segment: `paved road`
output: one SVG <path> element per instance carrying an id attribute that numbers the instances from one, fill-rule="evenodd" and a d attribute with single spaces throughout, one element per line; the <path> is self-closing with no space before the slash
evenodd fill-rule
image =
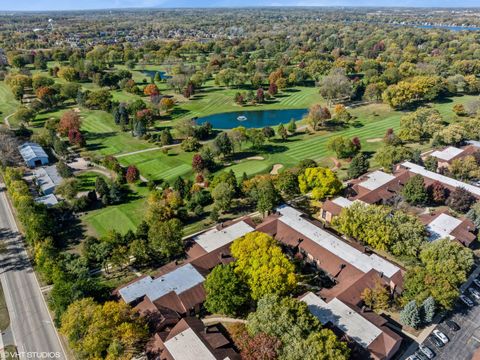
<path id="1" fill-rule="evenodd" d="M 10 318 L 10 328 L 21 359 L 37 359 L 41 358 L 66 359 L 61 343 L 48 311 L 37 280 L 20 237 L 10 208 L 7 201 L 4 185 L 0 183 L 0 239 L 7 242 L 7 252 L 0 255 L 0 279 L 5 295 Z M 32 356 L 28 352 L 37 354 Z M 45 352 L 51 353 L 48 357 Z"/>

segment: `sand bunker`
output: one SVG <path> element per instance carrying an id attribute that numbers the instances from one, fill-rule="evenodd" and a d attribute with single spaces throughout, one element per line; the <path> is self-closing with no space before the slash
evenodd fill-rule
<path id="1" fill-rule="evenodd" d="M 277 175 L 280 169 L 283 168 L 284 165 L 282 164 L 274 164 L 272 169 L 270 173 L 270 174 L 275 175 Z"/>

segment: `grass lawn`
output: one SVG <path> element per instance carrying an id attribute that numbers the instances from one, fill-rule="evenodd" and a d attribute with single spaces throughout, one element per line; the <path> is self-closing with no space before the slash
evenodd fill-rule
<path id="1" fill-rule="evenodd" d="M 135 230 L 137 225 L 142 221 L 145 208 L 145 203 L 148 192 L 148 188 L 145 186 L 131 186 L 132 192 L 128 197 L 125 203 L 117 205 L 112 205 L 99 209 L 91 211 L 83 215 L 82 219 L 87 225 L 87 232 L 90 234 L 99 235 L 101 236 L 105 234 L 110 230 L 114 229 L 119 232 L 124 233 L 130 230 Z"/>
<path id="2" fill-rule="evenodd" d="M 8 311 L 5 299 L 5 296 L 2 288 L 0 284 L 0 330 L 3 331 L 9 326 L 10 322 Z"/>
<path id="3" fill-rule="evenodd" d="M 2 351 L 4 352 L 6 360 L 14 359 L 18 359 L 19 355 L 16 346 L 12 345 L 7 345 Z"/>
<path id="4" fill-rule="evenodd" d="M 105 180 L 107 180 L 107 177 L 97 172 L 92 171 L 88 171 L 80 174 L 75 177 L 79 180 L 79 191 L 90 191 L 94 189 L 95 189 L 95 184 L 97 177 L 101 177 Z"/>
<path id="5" fill-rule="evenodd" d="M 179 176 L 186 177 L 192 175 L 191 162 L 194 153 L 187 153 L 181 150 L 179 146 L 171 149 L 167 155 L 160 150 L 149 151 L 119 158 L 120 164 L 125 165 L 135 164 L 142 175 L 149 179 L 163 179 L 169 181 L 176 179 Z"/>
<path id="6" fill-rule="evenodd" d="M 88 110 L 82 109 L 81 113 L 82 121 L 82 130 L 85 132 L 87 141 L 87 150 L 94 151 L 98 154 L 103 155 L 111 155 L 136 151 L 154 147 L 155 145 L 134 137 L 128 132 L 122 132 L 120 128 L 114 122 L 112 115 L 103 111 L 95 110 Z"/>
<path id="7" fill-rule="evenodd" d="M 4 82 L 0 82 L 0 110 L 1 122 L 3 122 L 5 117 L 15 112 L 20 105 L 20 104 L 14 97 L 9 87 Z M 9 121 L 12 126 L 16 126 L 19 125 L 15 123 L 11 117 Z"/>
<path id="8" fill-rule="evenodd" d="M 374 104 L 351 110 L 358 119 L 350 127 L 332 132 L 324 131 L 309 135 L 303 134 L 291 137 L 288 141 L 282 142 L 275 140 L 267 144 L 266 151 L 260 154 L 265 160 L 245 160 L 227 167 L 240 176 L 245 172 L 249 175 L 270 171 L 274 164 L 281 164 L 285 167 L 293 166 L 303 159 L 309 158 L 319 161 L 323 161 L 335 155 L 326 148 L 326 144 L 331 137 L 341 135 L 351 138 L 357 136 L 361 139 L 363 149 L 367 151 L 373 151 L 382 144 L 377 139 L 382 138 L 388 128 L 398 129 L 400 120 L 403 113 L 392 110 L 385 104 Z M 124 165 L 136 164 L 143 176 L 155 180 L 162 179 L 170 181 L 179 176 L 187 176 L 192 175 L 191 166 L 192 153 L 186 153 L 178 149 L 172 149 L 167 156 L 160 151 L 150 151 L 119 158 L 120 162 Z"/>
<path id="9" fill-rule="evenodd" d="M 357 120 L 349 127 L 333 132 L 319 132 L 311 135 L 303 134 L 292 137 L 286 142 L 275 141 L 268 144 L 266 151 L 261 154 L 265 160 L 244 160 L 225 169 L 232 169 L 239 177 L 245 172 L 250 175 L 269 172 L 274 164 L 282 164 L 286 168 L 294 165 L 303 159 L 310 158 L 318 161 L 321 166 L 332 166 L 334 154 L 326 149 L 326 142 L 333 136 L 360 137 L 363 151 L 374 151 L 383 144 L 381 139 L 388 128 L 398 129 L 400 125 L 400 119 L 406 112 L 395 111 L 383 104 L 373 104 L 350 110 Z M 170 150 L 168 156 L 160 150 L 155 150 L 118 158 L 123 165 L 135 164 L 139 169 L 142 175 L 150 179 L 163 179 L 171 182 L 178 176 L 187 177 L 193 175 L 191 168 L 191 159 L 194 153 L 185 153 L 178 148 Z M 112 228 L 122 231 L 133 229 L 141 222 L 145 204 L 145 199 L 138 199 L 128 203 L 97 210 L 84 217 L 89 226 L 94 229 L 97 234 L 102 235 Z M 451 109 L 454 102 L 443 102 L 431 105 L 439 110 L 446 121 L 451 121 L 456 117 Z M 208 221 L 201 221 L 186 226 L 185 233 L 193 233 L 203 229 Z M 474 98 L 467 96 L 455 98 L 455 102 L 465 102 Z M 344 169 L 340 171 L 340 177 L 346 171 Z M 142 196 L 142 190 L 137 193 Z M 142 189 L 146 195 L 146 190 Z"/>
<path id="10" fill-rule="evenodd" d="M 211 80 L 200 93 L 196 95 L 190 100 L 179 104 L 173 118 L 184 118 L 201 117 L 217 113 L 237 111 L 260 110 L 307 108 L 311 105 L 322 101 L 318 88 L 312 87 L 296 87 L 288 90 L 277 95 L 275 99 L 265 104 L 261 104 L 254 106 L 240 106 L 234 103 L 234 98 L 235 94 L 245 90 L 241 89 L 232 89 L 216 87 Z"/>

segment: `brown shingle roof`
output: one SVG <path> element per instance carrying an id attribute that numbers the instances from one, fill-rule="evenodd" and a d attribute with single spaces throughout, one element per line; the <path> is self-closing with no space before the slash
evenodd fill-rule
<path id="1" fill-rule="evenodd" d="M 467 218 L 463 217 L 459 218 L 462 222 L 449 234 L 454 237 L 456 241 L 465 246 L 469 248 L 476 239 L 475 232 L 476 228 L 473 222 Z M 441 211 L 436 211 L 428 213 L 422 214 L 419 217 L 420 221 L 426 226 L 436 219 L 436 218 L 442 214 L 446 214 L 452 216 L 446 209 Z"/>
<path id="2" fill-rule="evenodd" d="M 239 354 L 235 352 L 232 345 L 217 326 L 213 326 L 205 327 L 201 321 L 196 318 L 188 317 L 181 320 L 170 332 L 168 336 L 165 340 L 165 342 L 180 334 L 189 328 L 193 330 L 198 337 L 210 351 L 215 358 L 222 360 L 228 358 L 232 360 L 239 360 L 240 358 Z M 168 350 L 164 349 L 160 358 L 167 360 L 182 360 L 180 359 L 175 359 L 169 354 Z"/>
<path id="3" fill-rule="evenodd" d="M 334 216 L 338 216 L 341 212 L 343 208 L 343 207 L 337 204 L 330 200 L 326 200 L 322 205 L 322 209 L 328 212 Z"/>

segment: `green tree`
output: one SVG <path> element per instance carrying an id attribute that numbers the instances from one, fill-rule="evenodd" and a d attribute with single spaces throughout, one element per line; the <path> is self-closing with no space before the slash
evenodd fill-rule
<path id="1" fill-rule="evenodd" d="M 75 198 L 78 193 L 79 189 L 79 183 L 78 179 L 72 178 L 68 178 L 63 180 L 62 181 L 57 187 L 55 191 L 55 193 L 60 195 L 64 197 L 69 200 L 71 200 Z"/>
<path id="2" fill-rule="evenodd" d="M 277 132 L 280 137 L 283 141 L 287 140 L 288 136 L 288 133 L 283 124 L 280 124 L 278 127 Z"/>
<path id="3" fill-rule="evenodd" d="M 439 131 L 443 128 L 443 120 L 437 109 L 421 108 L 410 114 L 403 116 L 400 120 L 400 127 L 399 136 L 402 141 L 409 142 L 417 142 L 428 139 L 435 133 Z"/>
<path id="4" fill-rule="evenodd" d="M 410 178 L 405 184 L 403 188 L 401 193 L 405 200 L 409 203 L 415 205 L 420 205 L 425 204 L 428 200 L 428 195 L 427 191 L 425 187 L 423 176 L 417 174 Z"/>
<path id="5" fill-rule="evenodd" d="M 13 116 L 16 122 L 25 123 L 29 123 L 34 120 L 36 116 L 36 112 L 33 109 L 23 106 L 17 110 Z"/>
<path id="6" fill-rule="evenodd" d="M 370 166 L 369 161 L 366 155 L 362 153 L 359 153 L 354 157 L 350 163 L 348 170 L 348 177 L 352 179 L 357 178 L 364 174 L 368 171 L 369 167 Z"/>
<path id="7" fill-rule="evenodd" d="M 424 165 L 427 170 L 435 172 L 437 171 L 438 164 L 438 160 L 434 157 L 432 156 L 428 156 L 424 161 Z"/>
<path id="8" fill-rule="evenodd" d="M 350 352 L 345 342 L 341 342 L 330 329 L 322 329 L 320 323 L 316 317 L 311 314 L 306 304 L 293 298 L 283 298 L 273 295 L 267 295 L 259 300 L 257 306 L 257 310 L 248 316 L 247 329 L 250 335 L 255 336 L 263 333 L 281 340 L 282 346 L 279 350 L 280 354 L 279 358 L 292 360 L 296 359 L 321 360 L 345 360 L 349 358 Z"/>
<path id="9" fill-rule="evenodd" d="M 291 119 L 289 123 L 288 124 L 287 129 L 290 134 L 295 134 L 296 130 L 297 130 L 297 126 L 295 120 L 296 119 Z"/>
<path id="10" fill-rule="evenodd" d="M 388 171 L 391 169 L 394 164 L 407 160 L 411 160 L 412 153 L 411 149 L 401 146 L 385 145 L 376 152 L 374 156 L 374 161 L 378 163 L 383 168 Z"/>
<path id="11" fill-rule="evenodd" d="M 206 292 L 206 297 L 205 306 L 208 312 L 222 314 L 229 316 L 235 316 L 240 313 L 249 300 L 249 290 L 245 283 L 241 280 L 239 276 L 235 271 L 234 265 L 232 263 L 227 265 L 217 265 L 207 277 L 204 285 Z"/>
<path id="12" fill-rule="evenodd" d="M 56 166 L 57 166 L 57 170 L 59 175 L 63 178 L 68 178 L 73 176 L 73 172 L 71 168 L 63 161 L 59 161 Z"/>
<path id="13" fill-rule="evenodd" d="M 252 299 L 257 300 L 266 294 L 287 294 L 293 290 L 296 286 L 297 281 L 294 266 L 283 253 L 281 249 L 276 243 L 274 239 L 266 234 L 257 232 L 252 232 L 234 241 L 231 247 L 232 254 L 236 259 L 236 271 L 240 276 L 248 285 L 251 291 Z"/>
<path id="14" fill-rule="evenodd" d="M 358 148 L 354 145 L 352 141 L 342 136 L 337 136 L 335 137 L 331 137 L 328 141 L 326 146 L 328 150 L 335 152 L 337 157 L 340 159 L 348 158 L 354 156 L 358 152 Z"/>
<path id="15" fill-rule="evenodd" d="M 404 307 L 400 313 L 400 322 L 415 329 L 416 329 L 420 326 L 421 322 L 420 312 L 415 301 L 413 300 L 412 300 Z"/>
<path id="16" fill-rule="evenodd" d="M 256 209 L 262 214 L 267 213 L 273 210 L 279 203 L 280 197 L 274 185 L 272 180 L 269 178 L 262 178 L 253 186 L 248 195 L 253 199 L 256 204 Z"/>
<path id="17" fill-rule="evenodd" d="M 181 222 L 177 219 L 172 219 L 165 221 L 157 221 L 150 225 L 149 234 L 148 232 L 149 245 L 151 249 L 168 258 L 176 256 L 182 253 L 183 249 L 183 231 Z"/>
<path id="18" fill-rule="evenodd" d="M 309 168 L 305 169 L 304 173 L 300 174 L 298 178 L 300 191 L 305 194 L 310 192 L 313 199 L 322 199 L 326 197 L 334 196 L 340 192 L 343 186 L 341 182 L 333 171 L 327 168 L 317 167 L 315 168 Z"/>
<path id="19" fill-rule="evenodd" d="M 467 214 L 466 214 L 469 219 L 474 223 L 476 228 L 479 228 L 480 226 L 480 202 L 476 202 L 470 209 Z"/>
<path id="20" fill-rule="evenodd" d="M 295 170 L 289 169 L 278 175 L 275 181 L 275 185 L 282 194 L 287 197 L 292 197 L 298 195 L 300 191 L 299 187 L 298 176 Z"/>
<path id="21" fill-rule="evenodd" d="M 450 309 L 456 299 L 459 295 L 459 286 L 466 281 L 468 273 L 473 265 L 473 254 L 471 250 L 460 245 L 448 239 L 440 239 L 426 245 L 422 249 L 419 256 L 420 264 L 409 268 L 405 277 L 404 284 L 403 300 L 406 302 L 413 300 L 420 304 L 431 295 L 438 305 L 446 309 Z"/>
<path id="22" fill-rule="evenodd" d="M 260 129 L 251 128 L 246 130 L 246 134 L 247 138 L 251 143 L 253 148 L 258 149 L 262 147 L 262 146 L 265 142 L 265 136 L 262 130 Z"/>
<path id="23" fill-rule="evenodd" d="M 226 157 L 230 155 L 233 151 L 233 146 L 231 141 L 227 134 L 228 133 L 222 132 L 214 139 L 213 145 L 215 148 L 217 153 L 221 155 L 222 157 Z"/>
<path id="24" fill-rule="evenodd" d="M 214 200 L 215 207 L 219 210 L 223 211 L 227 211 L 231 208 L 233 199 L 235 194 L 235 189 L 231 184 L 226 182 L 222 182 L 215 186 L 215 187 L 212 191 L 212 197 Z"/>
<path id="25" fill-rule="evenodd" d="M 390 247 L 390 251 L 395 255 L 407 259 L 417 259 L 422 246 L 426 241 L 427 235 L 424 224 L 415 216 L 402 211 L 395 211 L 393 215 L 386 220 L 390 222 L 393 229 L 393 239 L 392 244 Z"/>
<path id="26" fill-rule="evenodd" d="M 90 359 L 98 359 L 102 358 L 109 359 L 129 359 L 138 355 L 143 351 L 145 342 L 148 338 L 148 331 L 143 319 L 138 317 L 129 305 L 122 302 L 110 301 L 100 305 L 90 298 L 86 298 L 72 303 L 62 317 L 60 332 L 65 335 L 71 348 L 79 358 Z"/>
<path id="27" fill-rule="evenodd" d="M 356 239 L 376 249 L 383 250 L 388 250 L 394 241 L 395 236 L 393 226 L 385 219 L 390 218 L 390 208 L 384 206 L 368 205 L 361 203 L 355 203 L 349 207 L 342 210 L 339 216 L 334 219 L 334 223 L 340 232 L 348 236 Z"/>
<path id="28" fill-rule="evenodd" d="M 428 297 L 428 298 L 423 301 L 421 309 L 422 311 L 423 323 L 428 324 L 432 322 L 436 312 L 436 306 L 435 299 L 431 296 Z"/>
<path id="29" fill-rule="evenodd" d="M 109 187 L 105 180 L 102 176 L 97 176 L 95 180 L 95 189 L 100 198 L 104 196 L 105 195 L 109 194 Z"/>

